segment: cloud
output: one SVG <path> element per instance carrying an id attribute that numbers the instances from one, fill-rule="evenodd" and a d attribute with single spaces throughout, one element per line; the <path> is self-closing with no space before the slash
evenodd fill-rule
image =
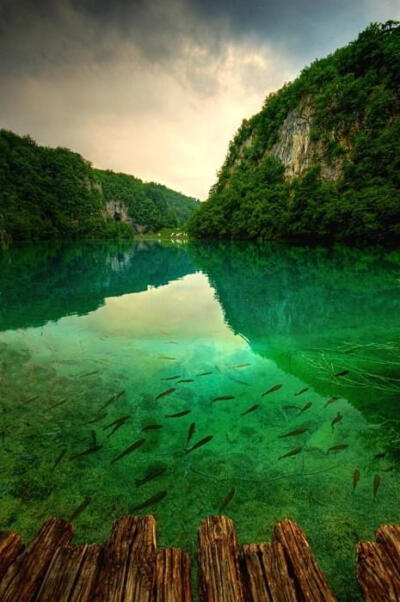
<path id="1" fill-rule="evenodd" d="M 144 179 L 157 181 L 204 199 L 224 158 L 228 143 L 243 118 L 248 117 L 259 109 L 267 93 L 279 87 L 316 56 L 322 56 L 350 39 L 371 20 L 400 16 L 394 0 L 382 0 L 378 7 L 370 0 L 349 3 L 342 0 L 296 0 L 247 0 L 129 0 L 44 0 L 40 3 L 29 0 L 0 0 L 0 126 L 31 135 L 43 144 L 67 146 L 81 153 L 99 167 L 129 172 Z"/>

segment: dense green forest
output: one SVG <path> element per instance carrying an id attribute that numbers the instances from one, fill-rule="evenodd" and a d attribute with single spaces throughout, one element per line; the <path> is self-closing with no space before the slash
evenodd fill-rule
<path id="1" fill-rule="evenodd" d="M 155 183 L 146 184 L 134 177 L 93 169 L 90 163 L 77 154 L 63 148 L 55 149 L 39 146 L 28 136 L 22 137 L 5 130 L 0 130 L 0 248 L 11 241 L 30 241 L 53 238 L 97 238 L 132 237 L 133 227 L 122 221 L 115 221 L 106 214 L 106 203 L 109 199 L 125 202 L 129 217 L 143 225 L 149 230 L 156 231 L 163 227 L 174 227 L 182 225 L 195 209 L 197 201 Z"/>
<path id="2" fill-rule="evenodd" d="M 267 98 L 261 111 L 250 119 L 244 121 L 230 145 L 227 157 L 207 200 L 189 222 L 189 232 L 196 237 L 234 238 L 332 241 L 338 240 L 353 243 L 400 242 L 400 26 L 397 21 L 383 24 L 372 24 L 353 42 L 324 59 L 316 61 L 303 71 L 298 78 Z M 288 175 L 279 153 L 279 144 L 290 154 L 294 150 L 283 141 L 294 134 L 288 127 L 300 126 L 303 117 L 311 119 L 303 141 L 308 153 L 303 153 L 303 167 Z"/>
<path id="3" fill-rule="evenodd" d="M 172 190 L 162 185 L 154 183 L 144 183 L 139 179 L 126 174 L 109 171 L 95 170 L 96 176 L 101 183 L 104 196 L 107 201 L 116 200 L 123 201 L 128 208 L 129 215 L 135 223 L 146 224 L 151 230 L 156 231 L 164 227 L 180 227 L 185 223 L 197 208 L 199 201 Z"/>

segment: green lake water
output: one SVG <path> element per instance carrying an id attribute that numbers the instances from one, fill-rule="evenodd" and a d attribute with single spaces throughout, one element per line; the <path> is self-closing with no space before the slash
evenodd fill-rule
<path id="1" fill-rule="evenodd" d="M 400 253 L 378 250 L 323 249 L 274 245 L 260 247 L 248 244 L 167 244 L 148 241 L 136 243 L 83 243 L 11 249 L 0 257 L 0 529 L 14 529 L 29 539 L 44 519 L 54 515 L 69 518 L 85 499 L 91 501 L 74 521 L 77 541 L 104 541 L 114 519 L 130 512 L 154 513 L 158 522 L 158 542 L 195 552 L 197 528 L 202 517 L 220 512 L 223 501 L 234 487 L 234 496 L 223 511 L 235 521 L 241 543 L 271 540 L 274 521 L 291 517 L 305 529 L 327 577 L 341 600 L 359 600 L 355 576 L 355 543 L 361 539 L 373 539 L 375 529 L 384 522 L 399 522 L 400 460 Z M 115 462 L 111 461 L 138 439 L 146 440 L 140 447 Z M 138 512 L 134 508 L 163 491 L 164 498 Z M 140 486 L 137 481 L 154 469 L 162 474 Z M 130 418 L 113 433 L 111 424 L 124 415 Z M 208 435 L 214 438 L 189 453 L 184 452 Z M 99 449 L 81 457 L 72 457 L 94 447 L 94 436 Z M 196 425 L 188 448 L 186 443 L 191 422 Z M 358 485 L 353 489 L 353 471 L 361 473 Z M 189 409 L 183 417 L 165 417 Z M 149 425 L 162 425 L 156 430 L 142 430 Z M 221 395 L 234 398 L 212 402 Z M 372 483 L 380 479 L 375 496 Z M 282 437 L 299 429 L 302 433 Z"/>

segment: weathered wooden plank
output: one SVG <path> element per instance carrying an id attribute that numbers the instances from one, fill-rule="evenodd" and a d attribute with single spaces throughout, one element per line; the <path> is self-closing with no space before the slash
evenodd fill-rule
<path id="1" fill-rule="evenodd" d="M 8 568 L 18 555 L 23 549 L 23 545 L 22 540 L 19 535 L 14 532 L 0 532 L 0 580 L 6 572 Z"/>
<path id="2" fill-rule="evenodd" d="M 110 537 L 105 547 L 103 561 L 101 567 L 96 590 L 93 599 L 99 602 L 148 602 L 152 600 L 154 576 L 155 572 L 156 524 L 153 516 L 126 516 L 114 522 Z"/>
<path id="3" fill-rule="evenodd" d="M 384 547 L 377 543 L 373 542 L 359 542 L 357 545 L 357 578 L 365 600 L 367 602 L 400 602 L 400 582 L 397 573 L 395 573 Z"/>
<path id="4" fill-rule="evenodd" d="M 281 543 L 284 549 L 289 568 L 294 577 L 296 589 L 300 598 L 307 602 L 331 602 L 337 600 L 330 588 L 322 572 L 317 563 L 307 539 L 304 533 L 297 524 L 290 520 L 284 520 L 275 524 L 274 533 L 275 539 Z"/>
<path id="5" fill-rule="evenodd" d="M 243 546 L 243 558 L 244 572 L 246 576 L 246 586 L 249 602 L 296 602 L 297 599 L 293 581 L 289 575 L 283 547 L 279 542 L 271 542 L 273 543 L 251 544 Z"/>
<path id="6" fill-rule="evenodd" d="M 239 566 L 239 548 L 234 524 L 229 518 L 222 516 L 209 517 L 202 521 L 198 533 L 198 564 L 199 596 L 200 602 L 244 602 L 244 589 Z"/>
<path id="7" fill-rule="evenodd" d="M 0 602 L 28 602 L 33 599 L 37 592 L 48 567 L 58 547 L 62 546 L 68 543 L 72 535 L 72 526 L 64 520 L 53 518 L 46 521 L 36 536 L 22 553 L 18 556 L 13 564 L 9 567 L 0 584 Z"/>
<path id="8" fill-rule="evenodd" d="M 96 579 L 98 574 L 99 562 L 102 549 L 99 545 L 68 545 L 57 550 L 49 566 L 37 596 L 34 602 L 70 602 L 74 601 L 78 602 L 88 602 L 96 584 Z"/>
<path id="9" fill-rule="evenodd" d="M 81 566 L 79 575 L 74 585 L 74 587 L 68 602 L 85 602 L 92 599 L 92 595 L 95 589 L 99 575 L 103 550 L 102 546 L 95 544 L 87 546 L 85 557 Z"/>
<path id="10" fill-rule="evenodd" d="M 376 541 L 383 546 L 390 560 L 394 571 L 400 580 L 400 525 L 383 525 L 376 530 Z"/>
<path id="11" fill-rule="evenodd" d="M 157 549 L 156 558 L 155 597 L 155 602 L 192 602 L 191 573 L 191 563 L 189 555 L 176 548 Z"/>

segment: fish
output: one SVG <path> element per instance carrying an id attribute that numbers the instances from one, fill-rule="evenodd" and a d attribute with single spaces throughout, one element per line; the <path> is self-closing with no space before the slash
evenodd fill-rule
<path id="1" fill-rule="evenodd" d="M 181 375 L 174 375 L 174 376 L 163 378 L 160 379 L 163 381 L 170 381 L 175 380 L 181 378 Z"/>
<path id="2" fill-rule="evenodd" d="M 278 460 L 289 457 L 291 457 L 298 454 L 302 451 L 302 448 L 296 448 L 279 457 Z"/>
<path id="3" fill-rule="evenodd" d="M 164 427 L 162 426 L 164 425 L 152 424 L 151 425 L 147 425 L 142 428 L 142 432 L 152 430 L 158 430 Z"/>
<path id="4" fill-rule="evenodd" d="M 381 453 L 377 453 L 374 457 L 374 459 L 383 459 L 385 457 L 386 453 L 387 452 L 379 452 Z"/>
<path id="5" fill-rule="evenodd" d="M 64 399 L 58 402 L 59 403 L 54 404 L 47 409 L 52 409 L 62 405 L 67 402 L 67 399 Z"/>
<path id="6" fill-rule="evenodd" d="M 288 404 L 290 405 L 286 405 L 282 406 L 284 410 L 295 409 L 300 410 L 299 406 L 292 404 Z"/>
<path id="7" fill-rule="evenodd" d="M 261 395 L 262 397 L 267 395 L 268 394 L 272 393 L 280 389 L 283 385 L 281 384 L 277 384 L 275 385 L 266 391 Z"/>
<path id="8" fill-rule="evenodd" d="M 107 430 L 106 429 L 119 424 L 122 424 L 128 421 L 131 417 L 128 415 L 126 415 L 118 418 L 111 423 L 110 423 L 107 425 L 103 426 L 103 430 Z"/>
<path id="9" fill-rule="evenodd" d="M 223 513 L 221 512 L 226 508 L 233 498 L 235 493 L 235 487 L 232 487 L 227 494 L 223 500 L 221 504 L 219 509 L 219 513 Z"/>
<path id="10" fill-rule="evenodd" d="M 334 425 L 339 423 L 343 418 L 343 414 L 342 416 L 340 413 L 339 411 L 336 416 L 331 422 L 332 432 L 334 429 Z"/>
<path id="11" fill-rule="evenodd" d="M 99 373 L 99 370 L 94 370 L 94 371 L 82 374 L 77 377 L 81 378 L 88 377 L 96 374 Z"/>
<path id="12" fill-rule="evenodd" d="M 195 433 L 196 427 L 195 423 L 191 423 L 189 428 L 186 443 L 186 448 L 187 446 Z"/>
<path id="13" fill-rule="evenodd" d="M 103 446 L 101 445 L 94 445 L 96 446 L 92 446 L 84 451 L 74 455 L 70 458 L 71 460 L 79 458 L 96 452 L 100 450 Z"/>
<path id="14" fill-rule="evenodd" d="M 103 409 L 107 407 L 120 398 L 125 392 L 124 390 L 116 394 L 113 394 L 100 409 Z"/>
<path id="15" fill-rule="evenodd" d="M 114 458 L 111 460 L 111 464 L 115 463 L 118 460 L 128 455 L 140 447 L 145 443 L 145 439 L 139 439 L 129 446 Z"/>
<path id="16" fill-rule="evenodd" d="M 333 376 L 335 377 L 339 377 L 347 375 L 349 372 L 350 371 L 346 369 L 346 370 L 341 371 L 334 374 Z"/>
<path id="17" fill-rule="evenodd" d="M 243 416 L 252 412 L 253 412 L 259 408 L 259 404 L 256 404 L 250 407 L 239 415 Z"/>
<path id="18" fill-rule="evenodd" d="M 190 383 L 195 381 L 192 379 L 181 379 L 183 380 L 179 380 L 178 383 L 178 384 L 181 383 Z"/>
<path id="19" fill-rule="evenodd" d="M 190 448 L 185 451 L 185 454 L 187 454 L 202 446 L 206 444 L 213 439 L 213 436 L 209 435 L 211 436 L 207 436 L 200 440 L 196 443 Z"/>
<path id="20" fill-rule="evenodd" d="M 176 341 L 168 341 L 167 344 L 178 344 L 178 342 Z"/>
<path id="21" fill-rule="evenodd" d="M 158 359 L 165 360 L 169 360 L 173 361 L 177 359 L 175 357 L 167 356 L 159 356 Z"/>
<path id="22" fill-rule="evenodd" d="M 348 445 L 346 444 L 340 444 L 329 448 L 327 451 L 327 453 L 329 453 L 335 451 L 342 451 L 348 448 Z"/>
<path id="23" fill-rule="evenodd" d="M 57 457 L 54 463 L 53 468 L 55 468 L 61 461 L 65 455 L 67 451 L 67 448 L 64 448 Z"/>
<path id="24" fill-rule="evenodd" d="M 176 389 L 177 388 L 171 387 L 170 388 L 158 394 L 155 398 L 155 400 L 157 400 L 161 398 L 169 395 L 173 393 Z"/>
<path id="25" fill-rule="evenodd" d="M 360 477 L 360 471 L 357 469 L 355 469 L 353 475 L 353 490 L 355 489 L 359 481 Z"/>
<path id="26" fill-rule="evenodd" d="M 212 371 L 209 371 L 205 372 L 197 374 L 198 377 L 209 375 L 213 374 L 213 372 Z"/>
<path id="27" fill-rule="evenodd" d="M 98 414 L 96 417 L 86 423 L 87 424 L 92 424 L 101 420 L 107 416 L 107 412 L 105 412 Z"/>
<path id="28" fill-rule="evenodd" d="M 146 474 L 140 479 L 136 479 L 135 483 L 137 487 L 139 487 L 165 473 L 166 469 L 166 467 L 159 467 L 161 468 L 156 468 L 152 470 L 148 470 Z"/>
<path id="29" fill-rule="evenodd" d="M 306 427 L 301 427 L 294 430 L 279 436 L 278 437 L 278 438 L 282 438 L 299 435 L 304 433 L 308 431 L 310 429 Z"/>
<path id="30" fill-rule="evenodd" d="M 374 499 L 376 498 L 377 492 L 381 482 L 380 476 L 377 473 L 374 477 L 373 486 L 373 491 Z"/>
<path id="31" fill-rule="evenodd" d="M 250 366 L 252 364 L 248 363 L 244 363 L 234 366 L 235 369 L 239 369 Z"/>
<path id="32" fill-rule="evenodd" d="M 130 509 L 131 513 L 135 512 L 159 502 L 167 495 L 167 491 L 160 491 L 160 492 L 156 494 L 150 498 L 139 504 Z"/>
<path id="33" fill-rule="evenodd" d="M 221 395 L 223 396 L 218 396 L 212 399 L 212 403 L 220 401 L 225 401 L 234 399 L 235 397 L 231 395 Z"/>
<path id="34" fill-rule="evenodd" d="M 335 402 L 340 399 L 340 397 L 336 397 L 334 396 L 327 400 L 327 401 L 325 405 L 325 408 L 329 405 Z"/>
<path id="35" fill-rule="evenodd" d="M 118 430 L 127 423 L 126 422 L 125 420 L 124 422 L 120 422 L 116 424 L 112 430 L 108 433 L 107 438 L 109 438 Z"/>
<path id="36" fill-rule="evenodd" d="M 173 414 L 165 415 L 165 418 L 176 418 L 184 416 L 192 412 L 190 411 L 192 410 L 183 410 L 183 411 Z"/>
<path id="37" fill-rule="evenodd" d="M 309 387 L 307 387 L 302 389 L 293 395 L 298 396 L 308 391 L 309 389 Z"/>
<path id="38" fill-rule="evenodd" d="M 23 401 L 23 403 L 28 404 L 26 403 L 31 403 L 31 402 L 36 400 L 37 398 L 38 400 L 39 395 L 35 395 Z"/>
<path id="39" fill-rule="evenodd" d="M 306 411 L 312 407 L 312 402 L 307 402 L 300 410 L 299 414 L 304 413 L 302 412 Z"/>
<path id="40" fill-rule="evenodd" d="M 71 515 L 69 519 L 68 519 L 70 522 L 75 519 L 87 508 L 91 501 L 91 500 L 90 496 L 84 499 L 84 500 L 74 511 Z"/>

